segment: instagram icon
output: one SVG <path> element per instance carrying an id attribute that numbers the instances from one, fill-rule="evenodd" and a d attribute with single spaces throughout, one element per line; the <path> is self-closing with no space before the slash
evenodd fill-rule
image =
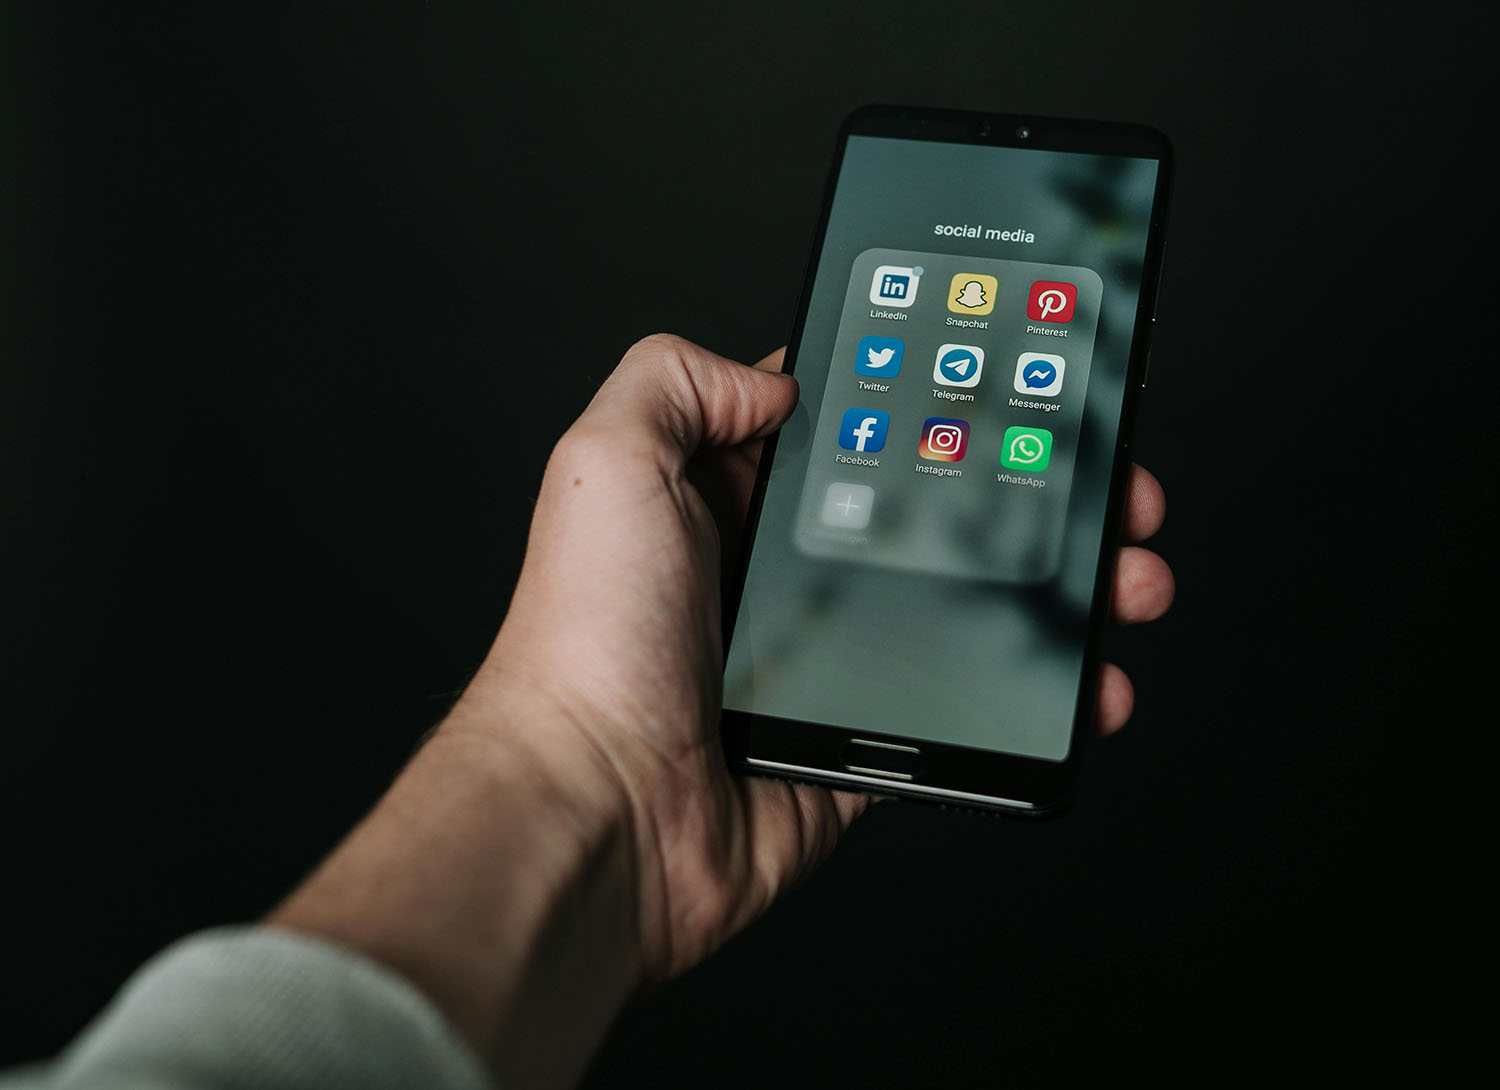
<path id="1" fill-rule="evenodd" d="M 955 462 L 963 460 L 966 453 L 970 426 L 966 420 L 943 418 L 928 418 L 924 423 L 922 437 L 917 450 L 921 458 L 934 461 Z"/>

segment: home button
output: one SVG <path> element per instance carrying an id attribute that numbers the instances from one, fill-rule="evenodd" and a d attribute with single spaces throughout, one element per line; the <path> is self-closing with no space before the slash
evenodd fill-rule
<path id="1" fill-rule="evenodd" d="M 845 768 L 851 772 L 874 775 L 897 780 L 911 781 L 920 769 L 921 757 L 920 750 L 915 747 L 878 741 L 850 738 L 841 747 L 840 758 Z"/>

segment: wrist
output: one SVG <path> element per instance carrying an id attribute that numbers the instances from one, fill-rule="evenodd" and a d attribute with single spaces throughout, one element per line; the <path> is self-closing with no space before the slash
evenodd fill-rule
<path id="1" fill-rule="evenodd" d="M 398 969 L 425 991 L 505 1080 L 520 1085 L 563 1085 L 576 1077 L 615 1014 L 641 981 L 636 863 L 630 810 L 618 783 L 597 761 L 564 742 L 573 734 L 542 701 L 529 699 L 519 688 L 479 682 L 431 738 L 371 814 L 268 922 L 331 937 Z"/>

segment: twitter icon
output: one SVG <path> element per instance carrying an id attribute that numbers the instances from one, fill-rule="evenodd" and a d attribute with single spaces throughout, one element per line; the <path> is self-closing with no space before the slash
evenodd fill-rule
<path id="1" fill-rule="evenodd" d="M 856 374 L 882 379 L 894 377 L 899 374 L 904 353 L 904 343 L 901 339 L 875 335 L 862 337 L 858 345 L 855 362 Z"/>

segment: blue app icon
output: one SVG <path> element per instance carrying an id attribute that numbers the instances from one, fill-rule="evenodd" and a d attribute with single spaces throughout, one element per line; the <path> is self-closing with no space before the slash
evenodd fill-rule
<path id="1" fill-rule="evenodd" d="M 879 452 L 885 445 L 890 419 L 888 412 L 862 408 L 849 408 L 843 415 L 840 427 L 839 443 L 842 448 L 863 453 Z"/>
<path id="2" fill-rule="evenodd" d="M 954 387 L 973 387 L 979 383 L 985 358 L 984 350 L 980 347 L 972 345 L 944 344 L 939 348 L 933 374 L 933 380 L 942 385 Z"/>
<path id="3" fill-rule="evenodd" d="M 882 265 L 874 270 L 869 298 L 873 304 L 902 308 L 910 307 L 916 299 L 920 281 L 924 271 L 921 266 L 908 266 Z"/>
<path id="4" fill-rule="evenodd" d="M 1058 396 L 1063 386 L 1066 360 L 1061 355 L 1027 352 L 1018 357 L 1014 388 L 1019 393 L 1053 397 Z"/>
<path id="5" fill-rule="evenodd" d="M 1030 388 L 1040 388 L 1050 386 L 1056 377 L 1056 366 L 1046 360 L 1040 358 L 1030 362 L 1030 366 L 1025 368 L 1023 374 L 1026 385 Z"/>
<path id="6" fill-rule="evenodd" d="M 904 342 L 898 338 L 870 335 L 859 340 L 855 363 L 856 374 L 879 378 L 891 378 L 900 373 L 904 351 Z"/>

